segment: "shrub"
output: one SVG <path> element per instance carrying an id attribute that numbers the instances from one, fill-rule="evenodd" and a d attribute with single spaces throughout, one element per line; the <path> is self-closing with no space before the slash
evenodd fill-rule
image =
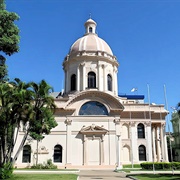
<path id="1" fill-rule="evenodd" d="M 13 172 L 13 168 L 11 163 L 7 163 L 3 165 L 4 166 L 0 168 L 0 179 L 6 179 L 12 177 Z"/>
<path id="2" fill-rule="evenodd" d="M 132 164 L 125 164 L 127 165 L 123 165 L 123 168 L 132 168 Z M 140 164 L 133 164 L 133 168 L 141 168 Z"/>
<path id="3" fill-rule="evenodd" d="M 42 164 L 42 163 L 35 165 L 31 166 L 31 169 L 57 169 L 57 166 L 53 164 L 51 159 L 48 159 L 47 162 Z"/>
<path id="4" fill-rule="evenodd" d="M 170 163 L 164 162 L 155 162 L 154 164 L 154 168 L 157 170 L 164 169 L 162 170 L 172 169 L 170 168 L 177 169 L 179 170 L 180 168 L 180 162 L 174 162 Z M 144 169 L 149 170 L 147 169 L 152 170 L 153 168 L 153 163 L 151 162 L 144 162 L 146 163 L 142 163 L 140 164 L 142 169 Z"/>
<path id="5" fill-rule="evenodd" d="M 173 162 L 171 163 L 173 168 L 174 169 L 180 170 L 180 162 Z"/>

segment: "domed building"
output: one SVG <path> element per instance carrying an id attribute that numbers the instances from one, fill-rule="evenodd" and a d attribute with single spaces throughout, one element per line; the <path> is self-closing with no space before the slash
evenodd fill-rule
<path id="1" fill-rule="evenodd" d="M 65 81 L 64 90 L 59 93 L 52 93 L 57 107 L 54 115 L 58 124 L 59 125 L 52 130 L 51 134 L 46 136 L 39 144 L 39 148 L 38 153 L 36 147 L 36 142 L 28 139 L 19 157 L 16 162 L 16 167 L 24 167 L 35 164 L 37 153 L 38 155 L 39 164 L 45 162 L 49 159 L 60 168 L 122 168 L 122 164 L 137 164 L 146 161 L 153 162 L 168 161 L 165 128 L 165 117 L 168 112 L 164 109 L 164 105 L 160 105 L 145 103 L 143 95 L 118 95 L 118 81 L 117 76 L 119 64 L 116 57 L 108 44 L 96 34 L 96 22 L 89 18 L 85 23 L 85 34 L 72 44 L 68 53 L 63 62 L 63 67 L 65 75 Z M 20 132 L 18 140 L 22 139 Z"/>

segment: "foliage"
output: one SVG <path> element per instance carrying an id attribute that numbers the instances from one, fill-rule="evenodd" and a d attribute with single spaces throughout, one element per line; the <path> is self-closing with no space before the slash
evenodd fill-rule
<path id="1" fill-rule="evenodd" d="M 11 55 L 14 53 L 19 51 L 19 45 L 18 47 L 19 39 L 19 31 L 18 27 L 14 24 L 14 21 L 19 19 L 19 17 L 16 13 L 12 12 L 8 12 L 5 8 L 4 2 L 1 0 L 0 4 L 0 51 L 4 52 L 5 54 L 10 56 Z"/>
<path id="2" fill-rule="evenodd" d="M 54 101 L 53 97 L 49 96 L 49 91 L 50 93 L 53 89 L 43 80 L 38 84 L 34 83 L 31 84 L 34 93 L 33 94 L 34 107 L 33 108 L 35 113 L 35 117 L 33 119 L 30 123 L 30 129 L 29 127 L 30 132 L 30 136 L 34 139 L 37 140 L 37 150 L 38 152 L 38 147 L 39 141 L 43 139 L 44 138 L 44 134 L 49 134 L 51 129 L 58 125 L 54 119 L 52 108 L 53 110 L 55 107 Z M 37 151 L 36 162 L 36 166 L 38 163 L 38 153 Z"/>
<path id="3" fill-rule="evenodd" d="M 17 79 L 12 83 L 0 83 L 0 122 L 1 126 L 0 131 L 0 147 L 1 151 L 0 158 L 0 166 L 7 163 L 11 161 L 11 155 L 12 151 L 17 139 L 17 132 L 19 131 L 20 125 L 21 122 L 26 123 L 29 117 L 31 111 L 29 111 L 30 104 L 32 99 L 30 94 L 32 93 L 27 89 L 29 88 L 29 84 L 24 83 L 22 82 L 18 79 Z"/>
<path id="4" fill-rule="evenodd" d="M 52 128 L 53 128 L 58 125 L 57 124 L 54 118 L 53 114 L 55 107 L 53 96 L 52 98 L 49 94 L 49 93 L 52 88 L 47 84 L 45 80 L 43 80 L 39 83 L 35 83 L 33 82 L 29 83 L 29 87 L 27 90 L 29 93 L 31 100 L 29 101 L 28 108 L 23 110 L 25 116 L 25 120 L 23 122 L 22 120 L 24 132 L 25 133 L 24 138 L 15 156 L 14 155 L 14 159 L 17 159 L 17 157 L 23 146 L 26 140 L 28 135 L 39 141 L 40 140 L 44 137 L 44 134 L 49 134 Z"/>
<path id="5" fill-rule="evenodd" d="M 31 166 L 31 169 L 57 169 L 57 166 L 53 164 L 51 159 L 48 159 L 46 163 L 40 164 L 35 165 Z"/>
<path id="6" fill-rule="evenodd" d="M 4 55 L 9 55 L 9 56 L 19 51 L 19 31 L 18 27 L 14 24 L 14 21 L 19 20 L 19 16 L 16 13 L 12 12 L 8 12 L 5 8 L 4 0 L 0 0 L 0 53 L 1 51 L 0 58 L 0 81 L 7 81 L 7 67 L 5 63 L 6 61 L 6 59 L 2 53 L 6 54 Z"/>
<path id="7" fill-rule="evenodd" d="M 7 163 L 3 165 L 0 169 L 0 179 L 6 179 L 11 177 L 13 172 L 13 168 L 11 164 L 9 163 Z"/>
<path id="8" fill-rule="evenodd" d="M 157 170 L 161 170 L 159 169 L 164 170 L 171 169 L 171 168 L 179 170 L 180 168 L 180 162 L 174 162 L 170 163 L 166 162 L 155 162 L 154 164 L 154 168 Z M 151 162 L 144 162 L 146 163 L 142 163 L 140 164 L 142 169 L 151 170 L 153 169 L 153 163 Z"/>
<path id="9" fill-rule="evenodd" d="M 132 164 L 125 164 L 127 165 L 123 165 L 123 168 L 132 168 Z M 140 164 L 133 164 L 133 168 L 141 168 Z"/>
<path id="10" fill-rule="evenodd" d="M 41 86 L 41 84 L 48 85 L 46 86 L 50 87 L 43 79 L 39 84 L 34 83 L 26 83 L 16 78 L 13 82 L 5 83 L 0 83 L 0 122 L 1 126 L 0 131 L 0 147 L 1 151 L 0 156 L 0 167 L 7 163 L 11 161 L 11 155 L 13 150 L 16 143 L 18 132 L 22 128 L 24 132 L 24 136 L 18 149 L 12 161 L 14 163 L 23 147 L 28 135 L 30 134 L 34 134 L 38 135 L 43 136 L 43 134 L 49 134 L 51 129 L 57 125 L 54 118 L 53 114 L 53 110 L 55 106 L 53 99 L 49 95 L 48 91 L 44 94 L 38 94 L 34 88 L 34 86 Z"/>

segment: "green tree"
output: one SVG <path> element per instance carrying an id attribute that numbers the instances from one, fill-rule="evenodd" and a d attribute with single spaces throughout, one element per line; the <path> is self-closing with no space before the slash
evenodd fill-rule
<path id="1" fill-rule="evenodd" d="M 34 94 L 33 95 L 34 105 L 34 109 L 35 115 L 34 119 L 31 123 L 30 132 L 30 136 L 37 141 L 36 162 L 36 166 L 38 163 L 38 146 L 40 141 L 44 138 L 44 134 L 49 134 L 51 129 L 57 125 L 56 121 L 54 119 L 52 110 L 54 110 L 56 106 L 55 106 L 53 97 L 49 96 L 49 94 L 53 89 L 45 82 L 47 81 L 42 80 L 39 84 L 33 83 L 32 84 Z"/>
<path id="2" fill-rule="evenodd" d="M 4 164 L 10 161 L 13 148 L 17 138 L 17 134 L 19 130 L 21 122 L 26 123 L 30 115 L 28 111 L 32 112 L 30 104 L 32 101 L 32 92 L 29 88 L 30 88 L 30 84 L 27 84 L 23 82 L 18 79 L 14 79 L 16 80 L 13 82 L 0 83 L 0 122 L 1 126 L 0 133 L 0 138 L 1 142 L 0 144 L 2 151 L 0 152 L 2 152 L 0 157 L 1 159 L 0 163 Z M 15 133 L 15 129 L 16 131 L 16 136 Z"/>
<path id="3" fill-rule="evenodd" d="M 10 166 L 14 163 L 23 147 L 28 135 L 32 136 L 34 139 L 39 140 L 43 138 L 44 134 L 49 134 L 52 128 L 56 126 L 57 124 L 54 118 L 53 114 L 55 106 L 53 98 L 49 94 L 50 87 L 43 79 L 39 84 L 33 83 L 25 83 L 17 78 L 12 82 L 0 83 L 0 122 L 1 126 L 0 131 L 0 151 L 1 149 L 0 158 L 0 168 L 4 167 L 6 164 L 11 162 Z M 15 155 L 13 161 L 11 156 L 18 136 L 19 129 L 23 127 L 24 135 L 22 140 Z"/>
<path id="4" fill-rule="evenodd" d="M 180 101 L 177 106 L 177 110 L 179 117 L 180 115 Z"/>
<path id="5" fill-rule="evenodd" d="M 31 100 L 30 102 L 27 110 L 25 109 L 26 114 L 25 115 L 25 119 L 27 120 L 22 122 L 24 127 L 24 137 L 14 157 L 14 161 L 16 160 L 20 152 L 21 151 L 28 136 L 29 135 L 38 142 L 43 139 L 45 134 L 49 134 L 52 128 L 56 127 L 58 125 L 57 124 L 54 118 L 53 114 L 56 106 L 55 106 L 53 97 L 49 95 L 50 91 L 52 90 L 51 86 L 47 84 L 45 80 L 42 80 L 39 84 L 32 82 L 31 81 L 29 90 L 31 95 Z M 37 151 L 38 151 L 38 147 L 37 146 Z M 37 153 L 38 156 L 38 152 Z"/>
<path id="6" fill-rule="evenodd" d="M 0 81 L 6 81 L 7 79 L 7 71 L 6 60 L 5 55 L 11 56 L 13 54 L 19 51 L 19 30 L 17 26 L 15 25 L 14 21 L 18 20 L 19 18 L 19 17 L 16 13 L 12 12 L 9 12 L 6 10 L 4 0 L 0 0 Z"/>
<path id="7" fill-rule="evenodd" d="M 19 131 L 20 125 L 21 122 L 25 123 L 27 120 L 29 116 L 28 111 L 30 102 L 32 102 L 30 94 L 30 92 L 28 89 L 28 84 L 23 83 L 18 79 L 16 79 L 13 83 L 9 82 L 0 82 L 0 122 L 1 126 L 0 131 L 0 151 L 1 149 L 0 158 L 0 169 L 2 173 L 5 166 L 8 172 L 8 167 L 11 171 L 12 162 L 11 159 L 11 155 L 13 151 L 15 143 L 16 143 L 17 137 Z M 2 178 L 2 174 L 0 172 L 0 179 Z M 8 166 L 6 165 L 9 164 Z"/>

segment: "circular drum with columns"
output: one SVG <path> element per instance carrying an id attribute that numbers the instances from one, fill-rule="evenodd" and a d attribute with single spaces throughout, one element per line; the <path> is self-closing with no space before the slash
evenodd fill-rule
<path id="1" fill-rule="evenodd" d="M 68 94 L 75 91 L 83 91 L 89 89 L 96 89 L 101 91 L 105 91 L 112 94 L 117 95 L 118 90 L 117 89 L 117 72 L 118 64 L 117 60 L 108 44 L 96 34 L 96 23 L 93 19 L 88 19 L 85 23 L 85 32 L 84 36 L 75 41 L 71 47 L 69 53 L 65 58 L 63 64 L 64 69 L 65 73 L 65 93 Z"/>

